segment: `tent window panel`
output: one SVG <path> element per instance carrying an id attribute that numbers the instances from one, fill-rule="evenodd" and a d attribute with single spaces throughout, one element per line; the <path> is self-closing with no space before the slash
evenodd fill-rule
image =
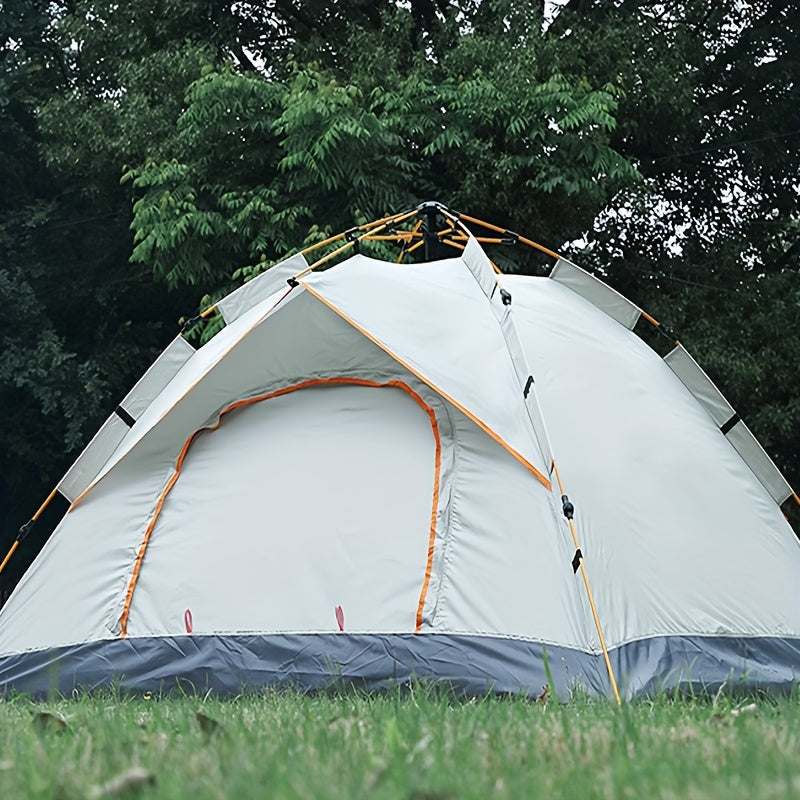
<path id="1" fill-rule="evenodd" d="M 130 608 L 128 635 L 185 633 L 185 611 L 191 612 L 193 634 L 239 631 L 338 631 L 336 608 L 341 606 L 345 631 L 412 631 L 427 566 L 435 489 L 438 485 L 438 432 L 432 412 L 404 385 L 360 385 L 349 378 L 327 382 L 313 381 L 278 396 L 245 405 L 224 415 L 217 430 L 199 433 L 188 449 L 178 477 L 164 502 L 146 550 Z"/>

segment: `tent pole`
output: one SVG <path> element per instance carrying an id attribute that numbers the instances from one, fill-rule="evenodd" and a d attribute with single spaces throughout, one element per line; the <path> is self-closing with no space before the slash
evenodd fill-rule
<path id="1" fill-rule="evenodd" d="M 613 694 L 617 704 L 621 706 L 621 699 L 593 595 L 573 519 L 574 508 L 567 498 L 555 459 L 553 459 L 552 464 L 561 494 L 563 511 L 568 523 L 575 549 L 575 558 L 573 565 L 576 572 L 580 569 L 595 626 L 601 646 Z M 532 241 L 504 229 L 463 214 L 454 214 L 447 209 L 442 208 L 443 215 L 462 227 L 469 237 L 471 233 L 464 224 L 464 220 L 501 233 L 509 243 L 520 241 L 557 259 L 562 258 L 558 254 Z"/>
<path id="2" fill-rule="evenodd" d="M 416 210 L 396 215 L 374 228 L 360 235 L 353 238 L 335 250 L 329 253 L 313 263 L 294 277 L 294 280 L 298 280 L 315 269 L 348 249 L 368 236 L 376 234 L 381 230 L 387 228 L 390 224 L 402 222 L 416 214 Z M 356 231 L 361 229 L 357 227 Z"/>
<path id="3" fill-rule="evenodd" d="M 0 574 L 7 564 L 18 547 L 20 542 L 18 537 L 13 543 L 7 554 L 4 559 L 0 565 Z"/>
<path id="4" fill-rule="evenodd" d="M 398 220 L 402 213 L 386 217 L 367 223 L 361 225 L 347 231 L 342 232 L 307 247 L 299 252 L 300 255 L 306 255 L 318 249 L 338 241 L 357 231 L 366 231 L 373 232 L 378 226 L 387 227 L 387 224 Z M 207 318 L 217 310 L 217 304 L 214 303 L 199 314 L 198 316 L 188 320 L 188 324 L 184 325 L 184 329 L 188 329 L 188 326 Z M 360 239 L 364 237 L 356 237 L 347 243 L 351 245 L 355 238 Z"/>
<path id="5" fill-rule="evenodd" d="M 58 490 L 57 485 L 38 509 L 29 522 L 25 523 L 20 529 L 14 542 L 0 565 L 0 574 L 4 570 L 19 545 L 33 528 L 35 523 L 55 496 Z"/>
<path id="6" fill-rule="evenodd" d="M 553 467 L 561 494 L 563 510 L 569 526 L 576 552 L 575 560 L 573 564 L 575 569 L 580 569 L 594 622 L 597 631 L 603 654 L 612 690 L 617 703 L 621 706 L 621 700 L 597 610 L 589 582 L 584 559 L 580 547 L 573 519 L 574 509 L 565 493 L 560 474 L 555 460 L 553 460 Z"/>
<path id="7" fill-rule="evenodd" d="M 404 245 L 395 262 L 399 264 L 410 250 L 411 243 L 408 240 Z M 422 220 L 418 220 L 410 232 L 412 237 L 416 238 L 417 236 L 421 237 L 420 229 L 422 224 Z"/>
<path id="8" fill-rule="evenodd" d="M 474 223 L 485 228 L 504 234 L 504 236 L 512 237 L 515 242 L 517 240 L 558 260 L 562 257 L 556 252 L 522 236 L 517 235 L 505 229 L 464 214 L 459 214 L 456 219 Z M 509 243 L 513 243 L 510 239 Z"/>

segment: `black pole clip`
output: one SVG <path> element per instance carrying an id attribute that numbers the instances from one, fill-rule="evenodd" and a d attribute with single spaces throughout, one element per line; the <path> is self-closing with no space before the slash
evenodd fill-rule
<path id="1" fill-rule="evenodd" d="M 18 542 L 22 542 L 32 530 L 34 528 L 36 521 L 35 519 L 31 519 L 20 528 L 16 537 Z"/>
<path id="2" fill-rule="evenodd" d="M 513 231 L 505 230 L 501 239 L 501 244 L 506 245 L 517 245 L 519 238 L 519 234 Z"/>
<path id="3" fill-rule="evenodd" d="M 580 548 L 577 548 L 571 563 L 573 569 L 573 573 L 577 573 L 580 566 L 581 561 L 583 558 L 582 552 Z"/>
<path id="4" fill-rule="evenodd" d="M 299 284 L 299 282 L 296 277 L 291 277 L 287 279 L 287 283 L 290 288 L 296 288 Z"/>
<path id="5" fill-rule="evenodd" d="M 678 340 L 676 335 L 672 329 L 665 325 L 661 323 L 659 323 L 656 329 L 658 333 L 659 333 L 668 339 L 672 342 L 677 342 Z"/>
<path id="6" fill-rule="evenodd" d="M 505 289 L 501 288 L 500 291 L 501 299 L 504 306 L 510 306 L 512 301 L 512 295 Z"/>
<path id="7" fill-rule="evenodd" d="M 361 232 L 358 226 L 345 231 L 345 240 L 349 243 L 353 242 L 353 251 L 356 255 L 360 253 L 360 241 L 359 237 Z"/>
<path id="8" fill-rule="evenodd" d="M 738 413 L 734 413 L 724 424 L 720 426 L 720 431 L 726 436 L 732 429 L 742 419 Z"/>
<path id="9" fill-rule="evenodd" d="M 189 331 L 203 319 L 202 315 L 198 315 L 184 321 L 180 330 L 181 334 L 185 333 Z"/>
<path id="10" fill-rule="evenodd" d="M 561 499 L 562 501 L 562 511 L 564 515 L 567 520 L 572 520 L 574 516 L 574 506 L 570 501 L 567 495 L 562 495 Z"/>
<path id="11" fill-rule="evenodd" d="M 129 428 L 133 426 L 136 421 L 134 417 L 126 410 L 120 405 L 115 408 L 114 412 Z"/>

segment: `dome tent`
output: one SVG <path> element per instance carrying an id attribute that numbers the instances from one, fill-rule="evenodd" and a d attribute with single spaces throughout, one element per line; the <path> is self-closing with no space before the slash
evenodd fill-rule
<path id="1" fill-rule="evenodd" d="M 128 395 L 56 487 L 71 507 L 0 613 L 0 691 L 44 692 L 116 684 L 125 689 L 158 690 L 181 684 L 205 692 L 288 683 L 306 690 L 344 681 L 371 688 L 416 678 L 446 681 L 460 690 L 539 693 L 549 673 L 560 696 L 577 686 L 598 695 L 633 696 L 690 684 L 713 689 L 731 680 L 749 686 L 789 688 L 800 663 L 800 545 L 779 507 L 797 497 L 736 414 L 682 346 L 673 340 L 663 359 L 633 329 L 658 323 L 602 282 L 560 257 L 548 278 L 499 274 L 461 217 L 434 203 L 334 236 L 347 242 L 309 268 L 303 253 L 275 266 L 215 305 L 226 326 L 197 351 L 179 334 Z M 359 253 L 323 271 L 313 269 L 362 241 L 400 240 L 406 252 L 426 248 L 427 260 L 412 264 L 386 263 Z M 453 258 L 436 258 L 440 243 L 457 249 Z M 529 241 L 503 230 L 505 241 Z"/>

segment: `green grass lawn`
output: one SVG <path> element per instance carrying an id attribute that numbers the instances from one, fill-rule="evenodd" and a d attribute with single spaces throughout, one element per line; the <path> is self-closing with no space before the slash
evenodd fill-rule
<path id="1" fill-rule="evenodd" d="M 225 700 L 183 697 L 158 698 L 99 696 L 34 703 L 23 697 L 0 701 L 0 798 L 160 797 L 383 798 L 442 800 L 449 798 L 676 798 L 738 798 L 757 799 L 800 796 L 800 699 L 767 697 L 661 700 L 616 706 L 595 700 L 543 706 L 512 698 L 487 698 L 466 702 L 423 688 L 370 695 L 347 693 L 311 696 L 271 692 Z"/>

